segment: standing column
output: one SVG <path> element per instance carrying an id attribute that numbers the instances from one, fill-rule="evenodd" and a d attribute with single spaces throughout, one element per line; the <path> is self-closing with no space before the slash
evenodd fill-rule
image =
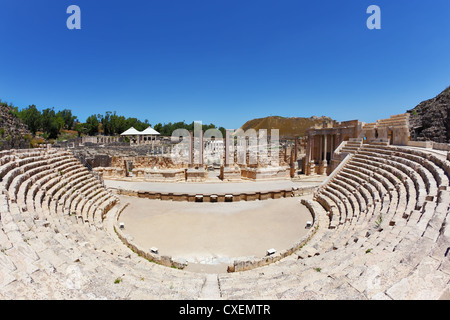
<path id="1" fill-rule="evenodd" d="M 295 150 L 291 149 L 290 164 L 290 177 L 293 178 L 295 177 L 295 164 L 294 162 Z"/>
<path id="2" fill-rule="evenodd" d="M 320 163 L 322 160 L 322 149 L 323 143 L 322 145 L 323 135 L 319 135 L 319 154 L 318 159 Z"/>
<path id="3" fill-rule="evenodd" d="M 200 130 L 199 135 L 199 158 L 198 162 L 200 168 L 201 167 L 203 166 L 203 160 L 204 162 L 203 155 L 204 151 L 203 134 L 203 130 Z"/>
<path id="4" fill-rule="evenodd" d="M 195 121 L 194 124 L 194 131 L 193 135 L 195 142 L 194 148 L 193 152 L 196 152 L 198 149 L 198 157 L 194 157 L 194 163 L 199 166 L 201 167 L 203 164 L 203 131 L 201 122 Z"/>
<path id="5" fill-rule="evenodd" d="M 323 175 L 327 175 L 327 134 L 325 134 L 324 137 L 324 148 L 323 146 L 324 153 L 321 167 L 322 173 Z"/>
<path id="6" fill-rule="evenodd" d="M 191 169 L 194 165 L 194 138 L 192 130 L 190 133 L 189 150 L 189 166 Z"/>
<path id="7" fill-rule="evenodd" d="M 230 157 L 230 130 L 227 129 L 225 132 L 225 147 L 224 145 L 225 151 L 225 161 L 224 166 L 228 168 L 233 161 L 234 159 L 234 157 Z"/>
<path id="8" fill-rule="evenodd" d="M 297 161 L 298 157 L 298 137 L 295 137 L 295 150 L 294 157 L 294 161 Z"/>
<path id="9" fill-rule="evenodd" d="M 315 169 L 314 148 L 315 136 L 314 134 L 310 136 L 310 143 L 309 141 L 310 148 L 309 152 L 310 156 L 308 163 L 309 168 L 306 170 L 309 171 L 309 175 L 314 175 L 315 173 Z"/>
<path id="10" fill-rule="evenodd" d="M 308 144 L 307 161 L 309 164 L 312 160 L 312 154 L 313 140 L 311 134 L 308 138 Z"/>
<path id="11" fill-rule="evenodd" d="M 334 159 L 333 158 L 334 148 L 334 139 L 335 135 L 333 133 L 330 137 L 330 160 Z"/>

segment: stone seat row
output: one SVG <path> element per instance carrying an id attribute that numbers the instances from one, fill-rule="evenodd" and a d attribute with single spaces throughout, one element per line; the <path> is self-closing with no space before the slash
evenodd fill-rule
<path id="1" fill-rule="evenodd" d="M 340 152 L 342 153 L 344 152 L 348 153 L 352 153 L 352 154 L 359 150 L 359 149 L 361 146 L 361 142 L 359 141 L 347 141 L 345 145 L 343 147 Z"/>
<path id="2" fill-rule="evenodd" d="M 381 153 L 382 152 L 394 156 L 398 155 L 404 158 L 412 160 L 424 166 L 430 170 L 435 177 L 436 181 L 437 181 L 444 185 L 447 183 L 450 175 L 450 163 L 443 154 L 439 156 L 429 151 L 428 153 L 426 149 L 422 150 L 414 148 L 409 148 L 402 146 L 391 146 L 387 147 L 370 145 L 366 145 L 365 148 L 367 150 L 376 150 Z"/>
<path id="3" fill-rule="evenodd" d="M 444 186 L 448 186 L 448 178 L 443 170 L 430 161 L 423 158 L 407 154 L 402 155 L 401 157 L 394 154 L 399 154 L 392 152 L 388 155 L 386 151 L 376 151 L 377 149 L 370 148 L 370 150 L 362 150 L 360 154 L 370 157 L 376 156 L 384 161 L 394 161 L 398 163 L 399 168 L 407 168 L 402 170 L 407 174 L 411 175 L 413 171 L 419 173 L 426 184 L 427 193 L 436 194 L 439 187 Z M 405 165 L 403 167 L 399 164 Z"/>

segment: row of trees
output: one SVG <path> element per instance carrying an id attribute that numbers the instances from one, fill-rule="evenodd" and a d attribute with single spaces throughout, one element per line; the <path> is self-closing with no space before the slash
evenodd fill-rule
<path id="1" fill-rule="evenodd" d="M 122 133 L 131 127 L 133 127 L 138 130 L 141 131 L 145 129 L 150 126 L 148 120 L 142 121 L 136 118 L 131 117 L 127 118 L 117 115 L 115 111 L 113 112 L 107 111 L 104 116 L 100 114 L 92 115 L 87 118 L 85 123 L 79 123 L 75 126 L 75 130 L 81 135 L 82 133 L 90 135 L 94 135 L 101 132 L 105 135 L 117 135 Z"/>
<path id="2" fill-rule="evenodd" d="M 90 115 L 84 123 L 80 122 L 70 109 L 65 109 L 57 112 L 53 109 L 48 108 L 39 111 L 35 105 L 31 105 L 19 111 L 16 106 L 14 110 L 15 115 L 21 119 L 28 127 L 33 136 L 39 131 L 43 132 L 45 137 L 49 139 L 56 139 L 63 129 L 68 130 L 74 130 L 78 132 L 78 136 L 85 135 L 95 135 L 99 133 L 106 135 L 117 135 L 132 127 L 140 131 L 144 130 L 150 126 L 150 124 L 147 119 L 143 121 L 131 117 L 127 118 L 114 112 L 107 111 L 105 114 Z M 157 123 L 153 128 L 163 136 L 170 136 L 175 129 L 183 128 L 189 130 L 194 130 L 194 123 L 187 124 L 183 121 L 174 123 L 170 122 L 166 124 Z M 218 128 L 213 124 L 208 125 L 204 124 L 202 129 L 205 131 L 211 128 L 220 129 L 225 136 L 225 129 L 222 127 Z"/>
<path id="3" fill-rule="evenodd" d="M 159 123 L 154 126 L 154 129 L 164 136 L 171 136 L 172 132 L 177 129 L 186 129 L 190 131 L 194 131 L 194 122 L 188 124 L 183 121 L 182 122 L 178 122 L 174 123 L 169 122 L 168 124 L 163 124 Z M 206 124 L 202 124 L 202 129 L 204 132 L 209 129 L 218 129 L 222 132 L 222 136 L 225 137 L 225 127 L 220 127 L 218 128 L 213 124 L 212 123 L 208 125 Z"/>
<path id="4" fill-rule="evenodd" d="M 17 116 L 25 123 L 32 134 L 35 135 L 37 131 L 41 131 L 50 139 L 55 139 L 61 131 L 63 129 L 72 130 L 78 118 L 72 114 L 71 110 L 65 109 L 61 111 L 55 112 L 55 110 L 49 108 L 39 111 L 35 105 L 30 105 L 30 106 L 19 111 L 15 111 Z"/>

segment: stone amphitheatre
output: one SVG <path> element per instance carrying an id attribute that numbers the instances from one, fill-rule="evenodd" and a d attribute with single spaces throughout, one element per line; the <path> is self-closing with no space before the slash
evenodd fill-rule
<path id="1" fill-rule="evenodd" d="M 259 161 L 253 165 L 230 165 L 231 159 L 221 159 L 216 163 L 195 162 L 176 164 L 171 162 L 166 149 L 174 146 L 153 141 L 126 147 L 107 136 L 56 147 L 5 150 L 0 152 L 1 203 L 0 208 L 0 299 L 275 299 L 279 300 L 304 299 L 330 300 L 335 299 L 449 299 L 450 251 L 450 156 L 448 144 L 410 140 L 409 114 L 401 114 L 372 123 L 326 121 L 307 130 L 305 136 L 281 142 L 278 166 Z"/>

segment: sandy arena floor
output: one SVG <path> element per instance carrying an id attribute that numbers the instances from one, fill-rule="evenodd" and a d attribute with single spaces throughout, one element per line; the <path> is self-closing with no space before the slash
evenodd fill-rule
<path id="1" fill-rule="evenodd" d="M 125 232 L 133 237 L 135 242 L 145 248 L 158 247 L 160 255 L 166 255 L 185 258 L 189 264 L 185 270 L 207 272 L 226 272 L 226 267 L 235 257 L 249 256 L 264 257 L 267 249 L 274 248 L 278 250 L 286 249 L 291 246 L 307 233 L 305 226 L 307 221 L 312 219 L 310 212 L 300 202 L 298 197 L 264 200 L 266 201 L 245 201 L 230 203 L 205 203 L 165 201 L 125 196 L 119 196 L 122 203 L 130 202 L 118 221 L 125 223 Z"/>

